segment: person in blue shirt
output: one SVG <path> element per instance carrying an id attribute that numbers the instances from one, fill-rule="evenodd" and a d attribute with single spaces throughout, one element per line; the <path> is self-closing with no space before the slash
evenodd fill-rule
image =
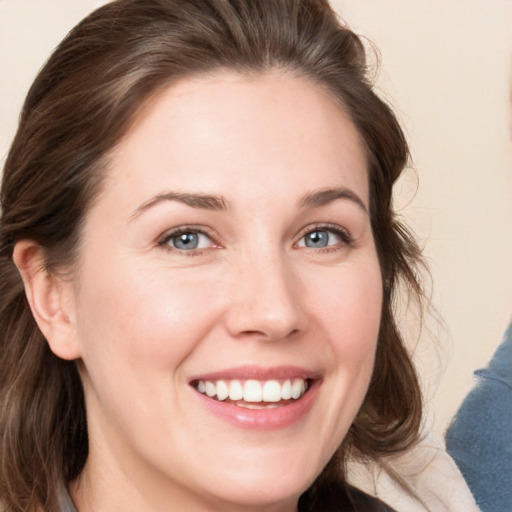
<path id="1" fill-rule="evenodd" d="M 503 512 L 512 510 L 512 321 L 501 344 L 496 351 L 487 368 L 475 371 L 475 375 L 478 379 L 478 383 L 465 399 L 447 432 L 446 439 L 447 450 L 458 466 L 473 494 L 477 503 L 483 512 Z"/>

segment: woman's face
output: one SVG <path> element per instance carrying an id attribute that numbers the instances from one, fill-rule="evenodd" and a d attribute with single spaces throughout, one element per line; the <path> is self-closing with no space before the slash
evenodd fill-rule
<path id="1" fill-rule="evenodd" d="M 248 77 L 226 73 L 179 82 L 153 100 L 111 156 L 105 188 L 86 216 L 76 279 L 70 284 L 75 302 L 75 334 L 87 402 L 90 454 L 83 478 L 89 482 L 92 500 L 124 504 L 124 509 L 165 508 L 171 502 L 175 510 L 248 510 L 251 505 L 269 510 L 294 510 L 299 495 L 314 481 L 344 437 L 363 400 L 372 372 L 381 311 L 381 277 L 369 216 L 368 178 L 364 152 L 353 124 L 335 102 L 317 84 L 281 73 Z"/>

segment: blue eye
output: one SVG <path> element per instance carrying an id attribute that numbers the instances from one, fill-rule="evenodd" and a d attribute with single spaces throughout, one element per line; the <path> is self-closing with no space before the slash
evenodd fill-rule
<path id="1" fill-rule="evenodd" d="M 213 244 L 210 237 L 205 234 L 198 231 L 188 230 L 187 231 L 182 230 L 169 234 L 161 243 L 181 251 L 190 251 L 207 248 Z"/>
<path id="2" fill-rule="evenodd" d="M 304 237 L 305 241 L 305 246 L 312 248 L 321 248 L 325 247 L 329 245 L 330 238 L 330 234 L 326 231 L 314 231 L 309 233 Z"/>
<path id="3" fill-rule="evenodd" d="M 342 243 L 347 245 L 350 241 L 348 235 L 341 231 L 341 229 L 315 229 L 304 234 L 297 245 L 300 247 L 307 247 L 313 249 L 322 249 Z"/>

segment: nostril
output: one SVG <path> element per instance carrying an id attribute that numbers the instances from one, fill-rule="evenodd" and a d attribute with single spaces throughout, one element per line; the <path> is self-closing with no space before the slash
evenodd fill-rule
<path id="1" fill-rule="evenodd" d="M 287 339 L 296 338 L 300 335 L 301 330 L 296 328 L 289 331 L 282 331 L 277 329 L 257 330 L 248 330 L 238 333 L 237 337 L 241 338 L 254 339 L 260 339 L 263 341 L 278 341 Z"/>

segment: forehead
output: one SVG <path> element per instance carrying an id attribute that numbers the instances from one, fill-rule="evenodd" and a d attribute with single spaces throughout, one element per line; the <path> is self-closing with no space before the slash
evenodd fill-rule
<path id="1" fill-rule="evenodd" d="M 174 189 L 181 190 L 199 187 L 206 192 L 225 195 L 231 189 L 235 192 L 277 194 L 293 187 L 306 193 L 308 189 L 343 185 L 355 188 L 367 203 L 367 173 L 366 156 L 359 135 L 340 104 L 321 86 L 307 79 L 282 72 L 248 76 L 229 72 L 221 72 L 211 75 L 189 78 L 170 86 L 154 97 L 136 119 L 131 128 L 110 157 L 110 182 L 121 188 L 138 182 L 137 191 L 142 201 L 144 194 L 156 193 L 167 184 Z"/>

